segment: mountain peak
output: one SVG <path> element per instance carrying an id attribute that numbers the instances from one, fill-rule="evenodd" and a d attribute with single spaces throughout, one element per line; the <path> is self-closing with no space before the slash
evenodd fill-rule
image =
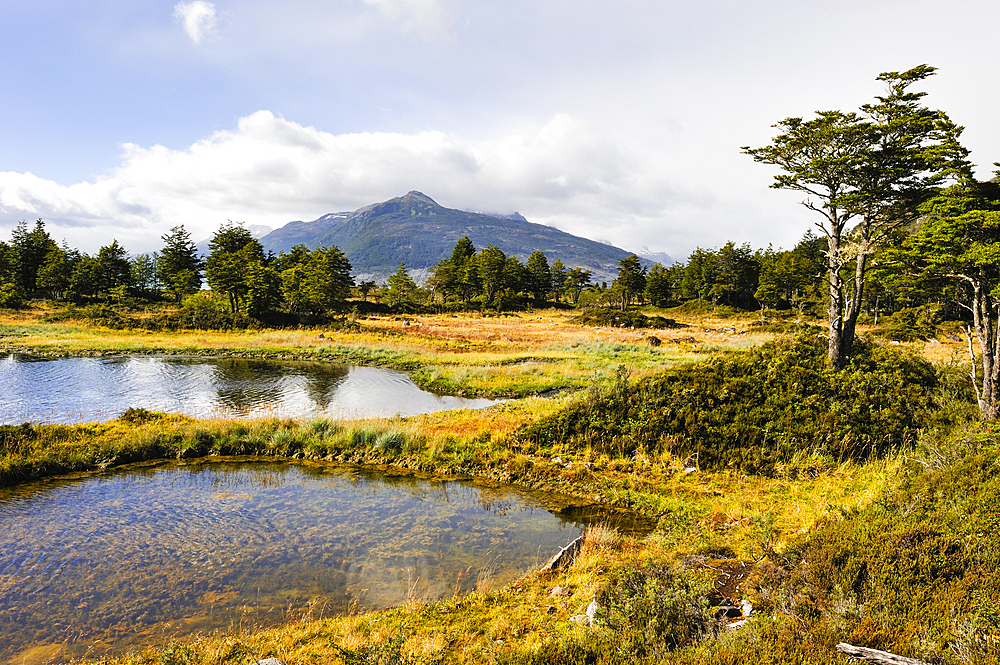
<path id="1" fill-rule="evenodd" d="M 405 196 L 401 197 L 403 200 L 412 201 L 416 200 L 416 201 L 438 205 L 435 201 L 428 196 L 416 190 L 410 190 Z"/>

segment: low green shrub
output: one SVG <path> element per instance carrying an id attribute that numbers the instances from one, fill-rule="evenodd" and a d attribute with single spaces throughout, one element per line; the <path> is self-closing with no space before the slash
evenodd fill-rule
<path id="1" fill-rule="evenodd" d="M 657 316 L 648 316 L 633 310 L 622 311 L 609 308 L 590 308 L 570 320 L 573 322 L 582 325 L 633 328 L 671 329 L 684 327 L 683 324 L 678 324 L 675 320 Z"/>
<path id="2" fill-rule="evenodd" d="M 947 441 L 937 442 L 877 502 L 821 522 L 810 533 L 790 545 L 774 562 L 760 565 L 749 583 L 755 605 L 761 613 L 791 617 L 801 624 L 834 630 L 837 640 L 937 663 L 997 663 L 1000 656 L 1000 547 L 996 537 L 1000 523 L 1000 426 L 991 422 Z"/>
<path id="3" fill-rule="evenodd" d="M 682 368 L 670 370 L 630 383 L 622 371 L 611 390 L 595 390 L 585 399 L 518 431 L 519 440 L 541 447 L 564 446 L 579 449 L 588 447 L 610 456 L 630 456 L 641 450 L 653 454 L 668 452 L 696 463 L 703 468 L 737 468 L 748 472 L 773 473 L 804 455 L 816 459 L 861 461 L 914 443 L 918 432 L 930 422 L 937 377 L 932 366 L 921 358 L 897 349 L 859 343 L 849 367 L 839 372 L 826 366 L 826 345 L 818 337 L 792 340 L 772 342 L 749 351 L 733 353 Z"/>

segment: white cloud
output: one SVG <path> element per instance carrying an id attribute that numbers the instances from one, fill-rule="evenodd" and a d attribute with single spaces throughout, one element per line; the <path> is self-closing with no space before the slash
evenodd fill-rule
<path id="1" fill-rule="evenodd" d="M 387 18 L 400 22 L 404 31 L 415 32 L 427 41 L 440 41 L 448 38 L 451 29 L 457 19 L 465 0 L 364 0 L 365 4 L 375 7 Z"/>
<path id="2" fill-rule="evenodd" d="M 197 45 L 201 43 L 204 38 L 214 33 L 217 18 L 214 4 L 203 0 L 194 0 L 190 2 L 179 2 L 174 8 L 173 14 L 176 20 L 180 21 L 191 40 Z"/>
<path id="3" fill-rule="evenodd" d="M 206 237 L 226 218 L 277 227 L 295 219 L 310 220 L 328 212 L 353 209 L 418 189 L 449 207 L 500 212 L 520 211 L 532 221 L 552 224 L 571 232 L 624 245 L 650 244 L 649 235 L 671 194 L 654 164 L 626 152 L 573 116 L 560 113 L 542 126 L 523 128 L 492 140 L 467 141 L 441 132 L 332 134 L 283 119 L 265 110 L 240 119 L 235 130 L 221 131 L 182 150 L 125 144 L 121 164 L 103 179 L 66 186 L 26 173 L 0 173 L 0 223 L 8 227 L 20 219 L 44 218 L 55 231 L 89 252 L 117 236 L 132 252 L 157 249 L 160 234 L 176 224 L 185 224 L 195 237 Z"/>

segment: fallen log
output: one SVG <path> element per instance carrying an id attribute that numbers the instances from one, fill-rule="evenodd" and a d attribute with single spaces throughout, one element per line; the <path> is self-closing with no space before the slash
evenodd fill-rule
<path id="1" fill-rule="evenodd" d="M 853 659 L 860 659 L 885 665 L 931 665 L 924 661 L 896 655 L 891 653 L 875 649 L 855 646 L 844 643 L 840 643 L 836 645 L 836 650 L 849 656 Z"/>

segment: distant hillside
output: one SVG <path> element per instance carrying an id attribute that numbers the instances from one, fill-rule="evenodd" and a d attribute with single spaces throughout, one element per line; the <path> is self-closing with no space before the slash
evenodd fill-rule
<path id="1" fill-rule="evenodd" d="M 292 222 L 260 238 L 264 247 L 275 252 L 286 251 L 299 242 L 309 247 L 336 245 L 349 256 L 356 275 L 381 279 L 395 271 L 401 261 L 416 274 L 423 275 L 427 269 L 449 256 L 456 242 L 466 234 L 479 250 L 494 243 L 507 254 L 517 256 L 524 262 L 533 250 L 543 250 L 550 263 L 560 258 L 568 267 L 581 267 L 592 271 L 597 281 L 613 279 L 617 273 L 618 261 L 632 253 L 623 249 L 569 234 L 550 227 L 529 222 L 518 214 L 499 216 L 445 208 L 420 192 L 412 191 L 404 196 L 368 206 L 351 213 L 331 213 L 311 222 Z"/>

